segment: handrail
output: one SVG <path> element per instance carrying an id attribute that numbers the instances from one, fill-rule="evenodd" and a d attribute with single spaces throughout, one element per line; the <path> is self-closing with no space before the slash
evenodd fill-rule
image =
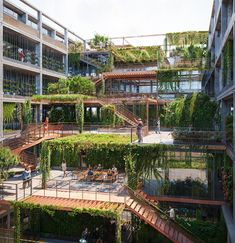
<path id="1" fill-rule="evenodd" d="M 162 216 L 162 215 L 168 219 L 166 220 L 171 220 L 177 227 L 177 228 L 181 229 L 182 228 L 187 234 L 190 238 L 194 237 L 198 242 L 205 242 L 202 240 L 196 235 L 188 229 L 186 228 L 181 224 L 175 220 L 172 220 L 169 216 L 168 214 L 167 214 L 163 211 L 156 205 L 145 198 L 141 195 L 137 193 L 136 192 L 136 191 L 131 188 L 126 184 L 124 184 L 124 185 L 133 196 L 142 201 L 146 204 L 147 204 L 152 207 L 158 212 L 160 213 L 160 216 Z"/>

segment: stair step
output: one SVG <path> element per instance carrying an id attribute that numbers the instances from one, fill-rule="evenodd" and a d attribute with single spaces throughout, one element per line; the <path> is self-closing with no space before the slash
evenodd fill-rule
<path id="1" fill-rule="evenodd" d="M 126 202 L 127 206 L 130 206 L 134 200 L 133 199 L 130 199 Z"/>
<path id="2" fill-rule="evenodd" d="M 151 223 L 155 225 L 158 218 L 156 214 L 154 214 L 154 216 L 152 218 Z"/>
<path id="3" fill-rule="evenodd" d="M 143 215 L 143 216 L 146 220 L 150 212 L 149 208 L 146 208 L 146 209 Z"/>
<path id="4" fill-rule="evenodd" d="M 135 206 L 136 207 L 138 203 L 136 201 L 132 201 L 134 202 L 129 206 L 134 210 L 135 210 Z"/>
<path id="5" fill-rule="evenodd" d="M 142 205 L 141 204 L 137 204 L 136 208 L 135 206 L 135 211 L 138 212 L 139 212 L 140 209 Z"/>
<path id="6" fill-rule="evenodd" d="M 140 210 L 139 209 L 139 214 L 142 215 L 143 215 L 144 211 L 145 211 L 145 207 L 142 206 Z"/>

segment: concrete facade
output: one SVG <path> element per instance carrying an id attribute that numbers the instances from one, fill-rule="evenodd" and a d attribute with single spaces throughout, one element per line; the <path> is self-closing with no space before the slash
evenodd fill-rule
<path id="1" fill-rule="evenodd" d="M 233 129 L 233 138 L 230 142 L 226 137 L 226 120 L 229 116 L 233 116 L 233 127 L 235 127 L 235 117 L 234 113 L 235 103 L 235 41 L 235 0 L 214 0 L 210 24 L 209 28 L 208 47 L 210 55 L 209 56 L 209 69 L 203 81 L 203 90 L 218 101 L 220 107 L 221 123 L 221 128 L 224 132 L 224 143 L 228 144 L 227 153 L 233 164 L 233 212 L 228 207 L 225 211 L 223 207 L 223 212 L 228 231 L 229 242 L 235 242 L 235 190 L 235 129 Z M 228 47 L 230 44 L 230 50 Z"/>
<path id="2" fill-rule="evenodd" d="M 12 70 L 18 69 L 17 70 L 26 74 L 33 74 L 35 78 L 36 94 L 43 94 L 43 81 L 44 77 L 55 79 L 63 78 L 68 75 L 68 53 L 69 43 L 73 43 L 78 40 L 84 43 L 85 40 L 80 37 L 30 4 L 23 0 L 21 0 L 21 4 L 26 7 L 18 6 L 7 0 L 0 0 L 0 79 L 0 137 L 3 138 L 3 102 L 21 103 L 25 100 L 30 99 L 30 96 L 18 95 L 14 94 L 14 90 L 9 94 L 4 93 L 4 72 L 5 68 L 9 68 Z M 34 45 L 35 51 L 38 58 L 38 63 L 35 65 L 28 64 L 28 62 L 22 61 L 16 58 L 9 58 L 4 55 L 4 36 L 5 32 L 10 32 L 19 37 Z M 52 52 L 61 57 L 63 64 L 63 71 L 59 71 L 46 68 L 43 64 L 43 50 L 47 53 L 48 48 Z M 35 122 L 40 122 L 42 118 L 42 105 L 36 105 L 37 114 L 36 114 Z M 14 46 L 16 54 L 17 56 L 17 47 Z M 26 12 L 24 9 L 26 9 L 31 12 Z"/>

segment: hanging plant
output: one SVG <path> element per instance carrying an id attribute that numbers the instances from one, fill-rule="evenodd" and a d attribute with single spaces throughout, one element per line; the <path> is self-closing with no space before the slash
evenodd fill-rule
<path id="1" fill-rule="evenodd" d="M 30 124 L 32 121 L 32 114 L 31 107 L 31 103 L 29 100 L 27 101 L 23 104 L 23 118 L 22 116 L 24 124 Z"/>
<path id="2" fill-rule="evenodd" d="M 83 132 L 84 122 L 84 103 L 81 101 L 79 101 L 75 106 L 76 122 L 79 128 L 79 132 L 81 133 Z"/>
<path id="3" fill-rule="evenodd" d="M 15 105 L 17 104 L 13 103 L 3 103 L 3 116 L 4 122 L 8 123 L 12 121 L 13 121 L 14 117 L 14 113 Z"/>

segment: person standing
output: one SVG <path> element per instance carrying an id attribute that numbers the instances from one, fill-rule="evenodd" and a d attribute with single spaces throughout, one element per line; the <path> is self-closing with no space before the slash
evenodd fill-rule
<path id="1" fill-rule="evenodd" d="M 156 124 L 156 133 L 159 133 L 160 135 L 160 118 L 158 118 Z"/>
<path id="2" fill-rule="evenodd" d="M 47 117 L 45 118 L 44 127 L 44 136 L 47 132 L 48 133 L 49 122 L 49 118 Z"/>
<path id="3" fill-rule="evenodd" d="M 136 133 L 138 137 L 138 143 L 142 143 L 143 141 L 143 137 L 142 133 L 143 123 L 140 117 L 138 120 L 138 124 L 136 130 L 137 128 Z"/>
<path id="4" fill-rule="evenodd" d="M 63 177 L 66 177 L 67 175 L 67 165 L 65 160 L 63 159 L 61 166 L 63 173 Z"/>
<path id="5" fill-rule="evenodd" d="M 174 207 L 173 209 L 170 205 L 169 209 L 171 210 L 168 211 L 170 219 L 173 220 L 175 220 L 175 212 Z"/>

